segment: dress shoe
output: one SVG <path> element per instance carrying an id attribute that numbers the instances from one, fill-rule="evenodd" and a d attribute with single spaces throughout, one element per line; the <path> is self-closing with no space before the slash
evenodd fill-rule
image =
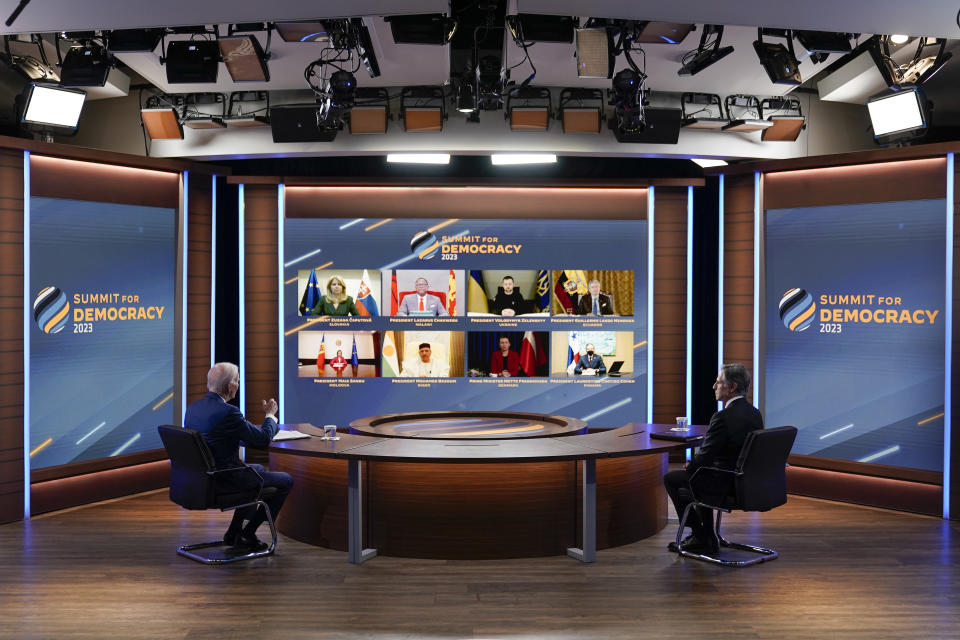
<path id="1" fill-rule="evenodd" d="M 226 545 L 231 546 L 237 546 L 237 541 L 240 535 L 241 531 L 235 531 L 228 529 L 223 536 L 223 540 Z"/>
<path id="2" fill-rule="evenodd" d="M 269 545 L 259 540 L 255 534 L 241 533 L 235 539 L 233 546 L 245 549 L 252 552 L 259 552 L 267 549 Z"/>
<path id="3" fill-rule="evenodd" d="M 707 555 L 715 555 L 719 553 L 719 541 L 714 535 L 703 539 L 694 534 L 691 534 L 682 541 L 678 547 L 675 542 L 671 542 L 668 546 L 669 551 L 678 552 L 681 550 L 692 553 Z"/>

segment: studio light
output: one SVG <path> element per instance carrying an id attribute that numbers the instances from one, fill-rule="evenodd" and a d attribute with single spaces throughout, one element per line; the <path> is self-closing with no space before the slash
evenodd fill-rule
<path id="1" fill-rule="evenodd" d="M 212 40 L 179 40 L 168 43 L 166 50 L 166 56 L 162 61 L 166 68 L 167 82 L 171 84 L 192 83 L 215 83 L 217 79 L 220 57 L 220 52 L 217 42 Z"/>
<path id="2" fill-rule="evenodd" d="M 508 96 L 505 118 L 509 120 L 511 131 L 546 131 L 549 126 L 549 122 L 552 110 L 552 98 L 549 89 L 529 86 L 513 90 Z"/>
<path id="3" fill-rule="evenodd" d="M 279 22 L 274 25 L 281 39 L 286 42 L 326 42 L 330 40 L 329 31 L 325 23 L 318 21 L 311 21 L 307 22 Z"/>
<path id="4" fill-rule="evenodd" d="M 925 135 L 928 125 L 928 115 L 927 102 L 924 94 L 918 87 L 912 86 L 894 90 L 890 90 L 870 98 L 866 103 L 874 133 L 875 140 L 882 144 L 919 138 Z"/>
<path id="5" fill-rule="evenodd" d="M 792 36 L 790 30 L 759 28 L 758 33 L 758 39 L 752 43 L 762 65 L 772 82 L 776 84 L 801 85 L 802 80 L 799 68 L 799 63 L 794 52 Z M 762 41 L 765 35 L 769 37 L 780 37 L 786 40 L 786 47 L 782 44 Z"/>
<path id="6" fill-rule="evenodd" d="M 565 134 L 599 134 L 601 126 L 603 106 L 603 95 L 600 90 L 594 89 L 564 88 L 560 94 L 558 104 L 559 118 L 562 123 L 562 129 Z"/>
<path id="7" fill-rule="evenodd" d="M 761 103 L 755 96 L 743 95 L 730 95 L 725 98 L 725 106 L 730 122 L 721 129 L 727 132 L 751 132 L 758 131 L 774 126 L 771 121 L 763 119 Z"/>
<path id="8" fill-rule="evenodd" d="M 269 91 L 241 91 L 231 93 L 228 104 L 227 113 L 223 120 L 228 127 L 248 128 L 255 127 L 265 127 L 270 125 L 269 118 L 264 114 L 269 112 Z M 245 105 L 249 107 L 256 107 L 249 110 L 244 110 Z"/>
<path id="9" fill-rule="evenodd" d="M 723 104 L 717 94 L 685 92 L 681 96 L 681 107 L 682 115 L 681 128 L 719 131 L 730 122 L 729 118 L 725 117 Z"/>
<path id="10" fill-rule="evenodd" d="M 324 111 L 321 104 L 291 104 L 271 107 L 269 114 L 273 141 L 277 143 L 318 142 L 330 142 L 335 139 L 340 129 L 341 124 L 340 120 L 331 120 L 325 117 L 328 112 Z"/>
<path id="11" fill-rule="evenodd" d="M 442 14 L 435 14 L 403 15 L 387 16 L 383 18 L 390 26 L 395 44 L 429 44 L 442 45 L 448 43 L 453 36 L 457 28 L 457 21 Z"/>
<path id="12" fill-rule="evenodd" d="M 222 59 L 231 77 L 234 82 L 269 82 L 270 76 L 268 65 L 269 54 L 265 53 L 258 40 L 254 35 L 219 37 L 217 42 Z"/>
<path id="13" fill-rule="evenodd" d="M 497 166 L 510 165 L 533 164 L 545 164 L 558 162 L 556 154 L 494 154 L 490 156 L 492 164 Z"/>
<path id="14" fill-rule="evenodd" d="M 719 61 L 734 51 L 733 46 L 720 47 L 724 28 L 723 25 L 713 25 L 705 24 L 703 28 L 698 48 L 685 54 L 681 60 L 682 65 L 677 75 L 694 75 Z"/>
<path id="15" fill-rule="evenodd" d="M 146 102 L 146 108 L 141 109 L 141 121 L 148 135 L 152 140 L 165 139 L 183 139 L 184 135 L 179 113 L 181 106 L 182 98 L 177 96 L 159 95 L 149 97 Z"/>
<path id="16" fill-rule="evenodd" d="M 612 84 L 614 100 L 616 127 L 620 132 L 635 132 L 644 129 L 643 90 L 644 76 L 631 68 L 621 69 L 614 77 Z"/>
<path id="17" fill-rule="evenodd" d="M 457 91 L 457 109 L 460 113 L 471 114 L 477 110 L 473 87 L 469 80 L 464 80 L 459 83 Z"/>
<path id="18" fill-rule="evenodd" d="M 503 107 L 503 100 L 502 96 L 505 77 L 500 58 L 490 55 L 481 58 L 476 70 L 477 78 L 477 105 L 478 109 L 487 111 L 498 110 Z"/>
<path id="19" fill-rule="evenodd" d="M 801 30 L 794 32 L 801 45 L 811 54 L 810 58 L 814 63 L 819 63 L 826 59 L 830 53 L 839 53 L 843 54 L 852 52 L 853 48 L 851 41 L 856 34 L 847 33 Z"/>
<path id="20" fill-rule="evenodd" d="M 401 118 L 404 124 L 404 130 L 408 132 L 436 132 L 442 130 L 443 122 L 446 118 L 446 102 L 442 88 L 437 87 L 425 86 L 421 87 L 404 87 L 401 91 Z"/>
<path id="21" fill-rule="evenodd" d="M 76 129 L 85 99 L 87 93 L 81 90 L 60 88 L 55 86 L 36 84 L 29 84 L 24 90 L 24 107 L 20 122 L 41 130 L 53 128 Z"/>
<path id="22" fill-rule="evenodd" d="M 761 111 L 773 125 L 768 128 L 764 129 L 761 135 L 761 141 L 796 141 L 805 126 L 805 118 L 802 114 L 799 100 L 791 98 L 769 98 L 761 101 Z"/>
<path id="23" fill-rule="evenodd" d="M 612 78 L 614 65 L 614 58 L 611 53 L 612 45 L 612 37 L 606 28 L 585 28 L 576 30 L 577 68 L 578 77 L 585 78 Z"/>
<path id="24" fill-rule="evenodd" d="M 128 29 L 114 30 L 107 32 L 105 40 L 107 48 L 111 53 L 153 52 L 163 37 L 165 30 L 161 28 L 151 29 Z"/>
<path id="25" fill-rule="evenodd" d="M 889 40 L 891 44 L 897 45 L 901 45 L 906 43 L 911 38 L 906 35 L 894 34 L 889 36 Z"/>
<path id="26" fill-rule="evenodd" d="M 655 22 L 646 22 L 640 24 L 636 35 L 634 41 L 638 43 L 663 44 L 680 44 L 695 27 L 693 24 Z"/>
<path id="27" fill-rule="evenodd" d="M 387 124 L 390 118 L 389 103 L 389 96 L 387 90 L 383 88 L 358 88 L 356 92 L 355 103 L 349 114 L 349 130 L 351 134 L 386 134 Z"/>
<path id="28" fill-rule="evenodd" d="M 899 64 L 892 59 L 890 51 L 891 36 L 875 36 L 870 44 L 869 49 L 871 55 L 886 84 L 891 88 L 898 88 L 904 85 L 921 85 L 934 76 L 952 58 L 952 53 L 946 50 L 947 39 L 941 38 L 919 38 L 917 47 L 912 60 L 904 64 Z"/>
<path id="29" fill-rule="evenodd" d="M 207 93 L 186 94 L 183 99 L 183 114 L 182 125 L 192 129 L 205 130 L 225 128 L 224 117 L 226 113 L 226 102 L 223 94 L 211 92 Z"/>
<path id="30" fill-rule="evenodd" d="M 361 62 L 366 70 L 370 78 L 375 78 L 380 76 L 380 67 L 373 46 L 369 31 L 360 18 L 354 18 L 352 21 L 356 30 L 357 36 L 356 50 Z"/>
<path id="31" fill-rule="evenodd" d="M 113 64 L 113 56 L 96 43 L 91 42 L 84 45 L 73 46 L 68 51 L 62 62 L 60 74 L 60 85 L 66 87 L 101 87 L 105 86 Z"/>
<path id="32" fill-rule="evenodd" d="M 578 25 L 578 18 L 571 16 L 532 14 L 521 13 L 514 16 L 507 16 L 507 25 L 515 39 L 522 39 L 529 42 L 573 43 L 575 30 Z"/>
<path id="33" fill-rule="evenodd" d="M 408 154 L 387 154 L 387 162 L 394 163 L 431 164 L 449 164 L 450 160 L 450 154 L 440 153 L 431 154 L 427 153 L 412 153 Z"/>

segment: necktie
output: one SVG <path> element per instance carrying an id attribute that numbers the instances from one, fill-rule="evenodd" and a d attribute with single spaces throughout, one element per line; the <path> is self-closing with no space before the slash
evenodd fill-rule
<path id="1" fill-rule="evenodd" d="M 599 315 L 599 313 L 598 298 L 594 297 L 593 300 L 593 306 L 592 313 L 595 315 Z"/>
<path id="2" fill-rule="evenodd" d="M 425 298 L 421 297 L 419 299 L 419 311 L 423 311 L 425 310 L 424 303 L 424 299 Z"/>

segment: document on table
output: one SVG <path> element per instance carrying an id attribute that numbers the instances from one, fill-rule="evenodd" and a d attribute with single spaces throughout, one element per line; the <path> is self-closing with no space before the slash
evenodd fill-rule
<path id="1" fill-rule="evenodd" d="M 272 441 L 274 442 L 287 440 L 302 439 L 312 437 L 308 434 L 293 430 L 281 430 L 273 437 Z"/>

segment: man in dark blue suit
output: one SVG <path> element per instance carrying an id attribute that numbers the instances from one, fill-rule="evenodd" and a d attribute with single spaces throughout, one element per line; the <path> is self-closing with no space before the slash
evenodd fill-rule
<path id="1" fill-rule="evenodd" d="M 585 350 L 585 354 L 579 358 L 574 370 L 574 374 L 580 374 L 601 376 L 606 373 L 606 368 L 601 356 L 595 353 L 595 348 L 593 344 L 587 344 Z"/>
<path id="2" fill-rule="evenodd" d="M 759 411 L 746 400 L 745 395 L 750 385 L 750 374 L 744 365 L 737 363 L 723 365 L 713 386 L 716 400 L 724 403 L 724 408 L 713 415 L 707 431 L 698 451 L 683 469 L 668 472 L 664 477 L 664 484 L 680 518 L 691 499 L 689 479 L 699 467 L 716 467 L 724 469 L 734 469 L 748 432 L 764 428 L 763 419 Z M 683 549 L 697 553 L 716 554 L 719 549 L 719 542 L 713 527 L 712 511 L 708 509 L 693 509 L 685 524 L 691 527 L 693 533 L 679 544 Z M 667 547 L 672 551 L 677 551 L 676 543 L 672 542 Z"/>
<path id="3" fill-rule="evenodd" d="M 214 365 L 208 372 L 208 394 L 190 404 L 185 413 L 184 426 L 199 431 L 211 450 L 217 469 L 245 466 L 238 455 L 241 441 L 250 446 L 266 446 L 278 432 L 279 428 L 276 417 L 278 406 L 274 398 L 263 401 L 263 408 L 266 415 L 262 426 L 258 427 L 247 420 L 238 408 L 228 403 L 236 396 L 239 386 L 239 371 L 237 366 L 231 363 L 222 362 Z M 231 545 L 259 551 L 268 548 L 266 544 L 257 539 L 255 532 L 258 526 L 266 520 L 266 515 L 255 507 L 235 510 L 232 521 L 224 537 L 224 541 Z M 262 465 L 250 464 L 263 480 L 263 488 L 276 487 L 276 493 L 264 499 L 270 510 L 272 516 L 275 520 L 293 484 L 293 478 L 287 473 L 266 471 Z M 239 490 L 251 489 L 247 485 L 235 487 Z"/>

